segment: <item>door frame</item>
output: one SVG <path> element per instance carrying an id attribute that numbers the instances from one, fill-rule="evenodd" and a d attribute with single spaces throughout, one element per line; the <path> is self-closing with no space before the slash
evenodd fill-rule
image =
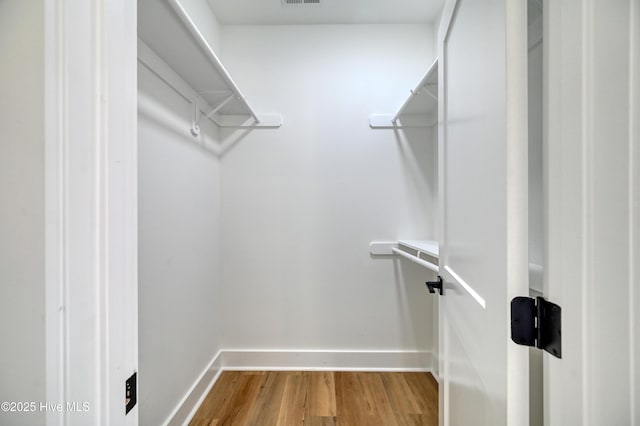
<path id="1" fill-rule="evenodd" d="M 137 105 L 137 65 L 136 60 L 137 4 L 128 0 L 45 0 L 44 98 L 45 122 L 44 137 L 45 161 L 45 260 L 46 396 L 49 403 L 62 404 L 62 410 L 47 410 L 46 419 L 50 425 L 86 424 L 137 425 L 137 408 L 125 416 L 125 380 L 137 370 Z M 70 411 L 68 404 L 75 404 L 77 412 Z"/>
<path id="2" fill-rule="evenodd" d="M 614 20 L 597 10 L 597 0 L 544 1 L 544 123 L 545 270 L 544 277 L 544 295 L 562 306 L 562 332 L 563 360 L 544 355 L 544 425 L 578 424 L 583 425 L 600 424 L 598 417 L 605 409 L 616 410 L 620 418 L 606 420 L 614 424 L 636 424 L 640 419 L 640 380 L 638 358 L 640 347 L 638 271 L 640 263 L 640 54 L 640 6 L 636 0 L 611 1 L 609 13 L 618 12 Z M 628 153 L 627 158 L 612 165 L 611 159 L 601 157 L 604 143 L 612 151 Z M 629 108 L 599 110 L 600 102 L 612 105 L 611 96 L 618 96 L 615 101 Z M 620 61 L 621 56 L 599 56 L 613 48 L 629 62 Z M 623 41 L 610 29 L 615 26 L 627 32 Z M 626 67 L 628 78 L 616 76 L 617 69 Z M 615 185 L 624 180 L 622 198 Z M 617 404 L 602 401 L 614 394 Z M 605 357 L 609 363 L 601 362 L 605 349 L 611 356 Z M 615 215 L 605 213 L 603 207 L 611 211 L 623 213 Z M 604 47 L 597 43 L 605 39 L 609 45 Z M 627 171 L 623 179 L 619 177 L 620 170 Z M 602 335 L 612 336 L 603 342 Z M 608 317 L 616 318 L 614 325 Z M 610 308 L 603 315 L 603 307 Z"/>

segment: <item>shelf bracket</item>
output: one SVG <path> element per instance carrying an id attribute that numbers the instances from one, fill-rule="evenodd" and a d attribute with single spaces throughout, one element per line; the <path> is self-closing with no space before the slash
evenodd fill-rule
<path id="1" fill-rule="evenodd" d="M 203 117 L 203 116 L 198 114 L 198 110 L 197 101 L 198 96 L 197 95 L 193 102 L 194 109 L 193 113 L 193 117 L 191 130 L 191 134 L 195 137 L 199 136 L 200 130 L 199 123 Z M 228 103 L 236 97 L 236 95 L 232 94 L 225 99 L 207 113 L 204 116 L 204 118 L 209 119 L 217 112 L 222 108 Z"/>
<path id="2" fill-rule="evenodd" d="M 436 101 L 438 101 L 438 97 L 436 93 L 435 95 L 430 89 L 425 86 L 424 86 L 421 91 L 423 91 L 432 98 Z"/>
<path id="3" fill-rule="evenodd" d="M 369 124 L 372 129 L 392 129 L 415 128 L 428 128 L 437 126 L 437 118 L 432 116 L 410 115 L 403 115 L 397 118 L 396 122 L 393 121 L 393 116 L 389 114 L 372 114 L 369 120 Z"/>
<path id="4" fill-rule="evenodd" d="M 410 90 L 410 97 L 418 96 L 425 93 L 435 100 L 437 103 L 438 99 L 437 95 L 427 88 L 428 83 L 415 90 Z M 396 114 L 391 120 L 394 125 L 397 125 L 399 118 L 403 115 L 406 104 Z"/>

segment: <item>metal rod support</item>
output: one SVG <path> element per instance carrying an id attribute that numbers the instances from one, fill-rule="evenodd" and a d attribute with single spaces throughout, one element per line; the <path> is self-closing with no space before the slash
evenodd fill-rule
<path id="1" fill-rule="evenodd" d="M 235 98 L 235 94 L 232 94 L 215 107 L 204 116 L 206 119 L 210 119 L 211 117 L 233 99 Z M 198 124 L 202 118 L 202 115 L 196 122 L 196 124 Z"/>

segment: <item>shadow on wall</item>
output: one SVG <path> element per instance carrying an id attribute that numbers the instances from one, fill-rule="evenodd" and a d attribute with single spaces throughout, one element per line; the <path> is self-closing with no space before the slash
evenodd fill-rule
<path id="1" fill-rule="evenodd" d="M 425 140 L 424 135 L 424 129 L 393 129 L 394 133 L 400 152 L 405 163 L 408 176 L 417 189 L 424 193 L 437 194 L 437 127 L 429 130 L 429 135 Z"/>
<path id="2" fill-rule="evenodd" d="M 429 341 L 433 342 L 438 337 L 432 335 L 432 328 L 428 326 L 432 323 L 434 317 L 433 312 L 435 308 L 434 298 L 439 296 L 429 293 L 425 283 L 436 279 L 436 273 L 428 270 L 396 256 L 394 260 L 394 274 L 398 299 L 402 303 L 401 310 L 406 315 L 403 319 L 405 322 L 404 332 L 408 335 L 406 337 L 416 344 L 420 348 L 421 341 L 425 341 L 425 333 L 430 336 Z M 427 349 L 432 350 L 434 345 L 432 344 Z"/>
<path id="3" fill-rule="evenodd" d="M 438 169 L 437 128 L 435 127 L 429 130 L 426 139 L 424 129 L 393 129 L 403 164 L 406 185 L 410 187 L 413 194 L 425 194 L 421 199 L 409 200 L 417 212 L 430 212 L 430 217 L 415 218 L 419 222 L 427 223 L 433 234 L 427 237 L 437 240 L 437 232 L 439 224 L 437 220 L 438 202 Z"/>
<path id="4" fill-rule="evenodd" d="M 221 144 L 220 153 L 220 157 L 224 157 L 224 155 L 230 151 L 234 146 L 243 140 L 251 133 L 253 129 L 220 129 L 220 138 Z"/>
<path id="5" fill-rule="evenodd" d="M 435 320 L 434 311 L 435 307 L 434 300 L 435 295 L 430 294 L 425 284 L 426 281 L 432 281 L 436 279 L 436 273 L 414 264 L 395 255 L 370 255 L 371 260 L 375 262 L 387 262 L 391 260 L 393 264 L 394 287 L 396 291 L 396 301 L 399 305 L 397 310 L 402 316 L 399 322 L 400 343 L 405 347 L 414 347 L 419 350 L 426 350 L 433 351 L 435 347 L 433 340 L 438 338 L 433 333 L 433 327 L 428 327 Z"/>
<path id="6" fill-rule="evenodd" d="M 179 138 L 178 140 L 199 146 L 206 154 L 220 156 L 220 151 L 219 144 L 212 138 L 207 135 L 211 134 L 215 134 L 215 129 L 211 129 L 207 125 L 207 131 L 202 131 L 198 137 L 193 137 L 190 132 L 191 123 L 175 111 L 171 109 L 147 95 L 139 92 L 138 95 L 138 114 L 158 124 Z"/>
<path id="7" fill-rule="evenodd" d="M 161 125 L 167 130 L 178 136 L 180 140 L 198 145 L 205 152 L 221 158 L 232 148 L 238 143 L 247 137 L 253 129 L 219 129 L 212 123 L 201 121 L 200 124 L 203 129 L 199 136 L 195 137 L 190 133 L 191 122 L 186 118 L 190 108 L 185 102 L 185 115 L 169 108 L 162 103 L 143 93 L 138 93 L 138 110 L 139 114 Z"/>

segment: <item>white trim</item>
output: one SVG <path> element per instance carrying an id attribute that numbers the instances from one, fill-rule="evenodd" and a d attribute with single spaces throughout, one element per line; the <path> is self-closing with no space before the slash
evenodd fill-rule
<path id="1" fill-rule="evenodd" d="M 45 149 L 45 284 L 46 372 L 46 401 L 65 401 L 64 376 L 65 347 L 64 343 L 65 329 L 64 315 L 59 311 L 63 308 L 65 273 L 64 260 L 65 242 L 63 231 L 64 206 L 63 189 L 63 157 L 65 139 L 62 134 L 64 127 L 62 113 L 64 109 L 63 86 L 61 63 L 61 6 L 59 2 L 45 1 L 44 25 L 45 29 L 44 93 Z M 46 425 L 61 425 L 64 421 L 64 413 L 51 410 L 46 413 Z"/>
<path id="2" fill-rule="evenodd" d="M 506 264 L 506 302 L 529 292 L 529 189 L 528 106 L 528 49 L 527 6 L 526 2 L 505 2 L 506 84 L 506 147 L 507 177 L 506 181 L 507 201 L 506 223 L 507 227 Z M 506 360 L 508 368 L 506 401 L 507 405 L 507 425 L 521 424 L 530 419 L 530 392 L 529 375 L 530 364 L 528 352 L 510 343 L 507 336 Z M 510 310 L 508 302 L 503 307 L 507 321 L 510 317 Z"/>
<path id="3" fill-rule="evenodd" d="M 292 371 L 302 370 L 307 371 L 435 371 L 433 361 L 434 357 L 430 351 L 368 351 L 316 350 L 275 350 L 230 349 L 222 351 L 223 365 L 226 370 Z"/>
<path id="4" fill-rule="evenodd" d="M 126 0 L 87 2 L 79 0 L 45 0 L 45 87 L 44 92 L 45 116 L 45 242 L 46 369 L 47 402 L 53 404 L 88 403 L 89 410 L 46 412 L 47 424 L 95 424 L 134 425 L 138 424 L 137 409 L 124 416 L 124 382 L 137 368 L 137 211 L 136 46 L 130 42 L 136 38 L 136 5 Z"/>
<path id="5" fill-rule="evenodd" d="M 218 351 L 195 381 L 167 418 L 163 425 L 176 425 L 180 424 L 187 425 L 193 417 L 209 392 L 220 376 L 223 372 L 222 363 L 222 351 Z"/>
<path id="6" fill-rule="evenodd" d="M 445 225 L 445 218 L 447 214 L 447 201 L 445 198 L 446 191 L 445 167 L 447 155 L 447 127 L 445 124 L 448 118 L 447 111 L 448 100 L 445 88 L 447 84 L 447 76 L 448 58 L 445 53 L 452 22 L 459 4 L 457 0 L 445 1 L 437 37 L 438 49 L 438 76 L 439 80 L 438 89 L 438 166 L 438 186 L 439 200 L 438 204 L 439 216 L 439 222 L 438 227 L 441 234 L 439 240 L 439 265 L 444 265 L 448 264 L 448 254 L 446 242 L 448 241 L 447 227 Z"/>
<path id="7" fill-rule="evenodd" d="M 592 300 L 592 295 L 595 288 L 593 266 L 589 260 L 594 259 L 593 250 L 595 248 L 593 214 L 593 203 L 595 196 L 594 177 L 593 173 L 594 161 L 594 137 L 593 133 L 594 125 L 594 74 L 593 65 L 596 55 L 594 51 L 594 5 L 593 0 L 582 0 L 581 29 L 581 89 L 582 101 L 580 105 L 580 133 L 581 189 L 581 234 L 583 241 L 581 248 L 582 307 L 589 307 Z M 590 348 L 593 343 L 591 331 L 593 324 L 590 308 L 583 309 L 581 311 L 581 355 L 582 367 L 581 372 L 583 383 L 581 390 L 583 403 L 582 407 L 582 421 L 586 425 L 593 425 L 592 411 L 590 405 L 594 391 L 592 384 L 592 355 Z"/>
<path id="8" fill-rule="evenodd" d="M 137 96 L 137 5 L 127 0 L 102 0 L 99 15 L 101 38 L 101 53 L 98 71 L 100 96 L 97 100 L 101 106 L 100 128 L 102 143 L 101 185 L 102 199 L 102 245 L 103 278 L 100 301 L 104 317 L 103 327 L 101 331 L 103 344 L 100 353 L 103 375 L 104 424 L 117 425 L 138 425 L 138 406 L 125 415 L 125 382 L 138 368 L 138 221 Z"/>
<path id="9" fill-rule="evenodd" d="M 639 424 L 640 395 L 638 395 L 640 383 L 640 376 L 638 372 L 638 317 L 638 291 L 637 287 L 638 275 L 640 240 L 640 217 L 638 209 L 640 202 L 638 195 L 640 176 L 638 165 L 640 159 L 638 146 L 640 142 L 639 130 L 640 124 L 639 116 L 640 86 L 640 80 L 638 76 L 640 62 L 638 52 L 640 37 L 640 13 L 638 1 L 630 0 L 630 39 L 629 50 L 630 54 L 629 69 L 629 157 L 629 221 L 628 228 L 630 232 L 629 245 L 629 281 L 628 285 L 629 299 L 628 298 L 630 316 L 629 321 L 629 353 L 630 401 L 630 416 L 631 424 Z"/>
<path id="10" fill-rule="evenodd" d="M 639 116 L 639 106 L 640 96 L 638 72 L 639 58 L 638 52 L 640 37 L 640 15 L 637 2 L 630 0 L 630 42 L 629 49 L 630 53 L 629 70 L 630 79 L 629 84 L 629 175 L 629 229 L 630 233 L 629 244 L 629 281 L 628 285 L 630 321 L 629 331 L 630 351 L 630 405 L 631 411 L 630 416 L 632 424 L 637 424 L 639 415 L 638 410 L 638 385 L 640 385 L 640 378 L 638 374 L 637 355 L 638 318 L 637 291 L 636 285 L 638 272 L 638 253 L 640 216 L 638 212 L 639 200 L 638 195 L 640 176 L 638 172 L 638 146 L 640 139 L 638 131 L 640 124 L 639 120 L 634 118 Z"/>
<path id="11" fill-rule="evenodd" d="M 633 396 L 633 379 L 638 383 L 637 358 L 633 354 L 638 322 L 633 320 L 638 305 L 636 267 L 633 256 L 634 244 L 626 238 L 637 238 L 637 211 L 633 211 L 635 197 L 637 206 L 637 160 L 637 102 L 638 96 L 637 77 L 638 1 L 620 2 L 613 13 L 594 0 L 578 0 L 566 2 L 549 2 L 545 6 L 545 72 L 547 79 L 545 91 L 546 112 L 545 161 L 546 166 L 545 201 L 546 211 L 545 296 L 562 305 L 563 347 L 568 348 L 561 361 L 545 355 L 545 415 L 548 425 L 573 424 L 601 424 L 613 413 L 618 415 L 618 423 L 635 424 L 639 399 Z M 607 354 L 600 343 L 600 336 L 607 334 L 611 324 L 615 324 L 618 353 L 629 357 L 629 363 L 617 363 L 611 368 L 601 368 L 599 360 Z M 630 315 L 629 321 L 606 323 L 606 312 L 597 306 L 615 306 L 621 306 L 617 321 Z M 608 33 L 619 47 L 615 56 L 609 56 L 608 46 L 601 45 L 597 35 Z M 613 274 L 609 297 L 601 301 L 601 278 L 605 274 Z M 612 386 L 619 391 L 615 407 L 601 399 Z M 630 102 L 628 108 L 621 102 L 618 109 L 607 111 L 612 105 L 610 92 Z M 628 167 L 627 183 L 619 179 L 618 171 L 608 174 L 612 167 Z M 619 128 L 622 132 L 610 137 L 617 142 L 612 145 L 602 131 Z M 605 75 L 603 63 L 614 64 L 615 73 Z M 616 221 L 610 240 L 601 236 L 608 232 L 611 221 Z M 600 158 L 605 150 L 615 152 L 618 157 Z M 604 201 L 612 215 L 604 216 L 600 207 Z M 623 189 L 630 192 L 617 193 L 610 200 L 609 192 Z M 620 223 L 619 218 L 628 214 L 628 223 Z M 625 130 L 632 140 L 620 139 Z"/>

